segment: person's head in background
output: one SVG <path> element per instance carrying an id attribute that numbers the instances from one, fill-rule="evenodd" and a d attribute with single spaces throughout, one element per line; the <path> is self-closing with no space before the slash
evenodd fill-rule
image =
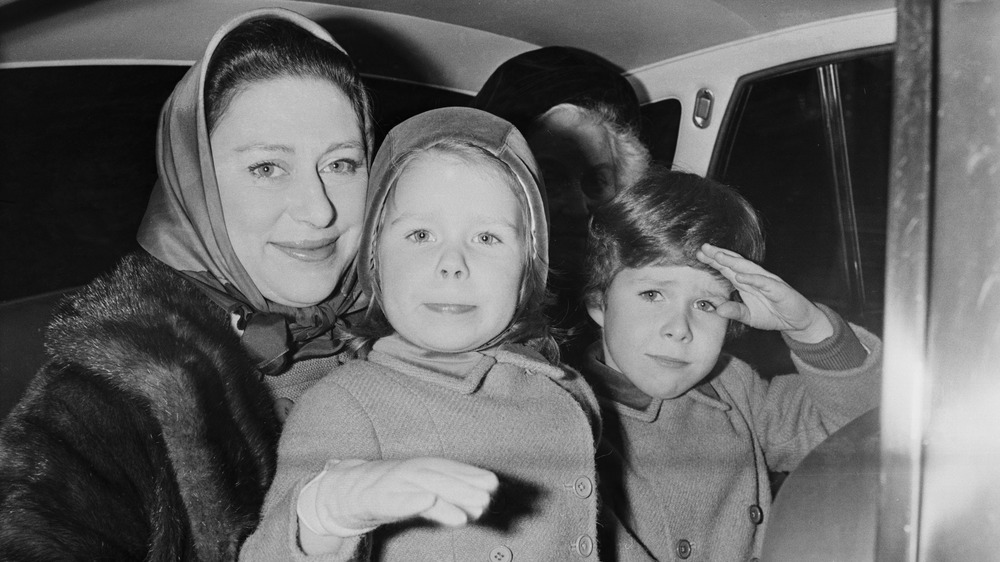
<path id="1" fill-rule="evenodd" d="M 550 204 L 553 238 L 568 234 L 585 234 L 587 218 L 596 206 L 610 199 L 616 191 L 636 181 L 649 163 L 649 152 L 639 139 L 640 123 L 639 103 L 634 89 L 617 67 L 595 54 L 575 48 L 555 46 L 541 48 L 518 55 L 501 64 L 487 80 L 471 105 L 511 121 L 525 136 L 541 168 Z"/>

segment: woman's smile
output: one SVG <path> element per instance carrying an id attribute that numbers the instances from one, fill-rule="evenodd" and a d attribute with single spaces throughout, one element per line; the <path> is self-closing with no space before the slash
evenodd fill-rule
<path id="1" fill-rule="evenodd" d="M 316 240 L 288 241 L 273 241 L 269 244 L 275 248 L 293 258 L 300 261 L 311 262 L 318 262 L 326 260 L 335 254 L 338 237 L 330 237 Z"/>

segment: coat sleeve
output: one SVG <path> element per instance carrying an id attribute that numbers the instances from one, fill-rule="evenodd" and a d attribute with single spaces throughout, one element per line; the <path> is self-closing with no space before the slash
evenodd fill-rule
<path id="1" fill-rule="evenodd" d="M 244 543 L 240 556 L 240 561 L 303 560 L 339 561 L 344 560 L 364 560 L 369 557 L 367 536 L 356 537 L 344 545 L 347 555 L 308 556 L 299 548 L 296 506 L 299 493 L 304 485 L 322 471 L 327 461 L 333 459 L 343 460 L 353 458 L 376 459 L 381 457 L 378 440 L 368 412 L 352 393 L 336 381 L 347 374 L 340 371 L 353 368 L 348 364 L 329 375 L 304 393 L 287 420 L 279 445 L 277 470 L 274 481 L 265 499 L 260 526 Z"/>
<path id="2" fill-rule="evenodd" d="M 882 348 L 880 339 L 863 328 L 848 324 L 832 310 L 822 307 L 835 326 L 835 334 L 827 341 L 797 353 L 793 344 L 792 359 L 798 373 L 775 377 L 768 382 L 755 375 L 743 379 L 746 383 L 744 398 L 748 400 L 751 422 L 772 470 L 787 471 L 794 469 L 813 448 L 841 427 L 862 414 L 879 405 L 881 388 Z"/>

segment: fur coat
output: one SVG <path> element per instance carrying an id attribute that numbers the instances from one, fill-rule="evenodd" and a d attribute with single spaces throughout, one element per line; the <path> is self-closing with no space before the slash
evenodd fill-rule
<path id="1" fill-rule="evenodd" d="M 37 373 L 23 399 L 0 426 L 0 560 L 235 560 L 242 540 L 256 527 L 261 504 L 274 472 L 278 426 L 267 391 L 232 328 L 227 314 L 175 271 L 142 253 L 126 257 L 114 273 L 99 279 L 61 303 L 45 335 L 49 362 Z"/>

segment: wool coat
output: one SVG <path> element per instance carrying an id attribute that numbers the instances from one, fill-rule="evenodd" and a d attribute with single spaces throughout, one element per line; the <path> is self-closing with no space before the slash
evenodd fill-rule
<path id="1" fill-rule="evenodd" d="M 287 421 L 280 446 L 278 473 L 266 501 L 261 526 L 246 542 L 240 560 L 340 560 L 334 556 L 306 557 L 298 545 L 297 498 L 302 487 L 321 471 L 328 459 L 404 459 L 419 456 L 445 457 L 495 472 L 502 484 L 486 514 L 474 524 L 455 529 L 432 526 L 417 520 L 382 527 L 357 542 L 350 559 L 426 561 L 511 560 L 547 560 L 595 559 L 598 506 L 594 458 L 599 427 L 596 397 L 579 374 L 548 364 L 540 355 L 521 346 L 504 346 L 492 356 L 485 355 L 465 377 L 454 377 L 407 363 L 389 354 L 373 351 L 366 361 L 350 362 L 322 380 L 303 395 Z"/>
<path id="2" fill-rule="evenodd" d="M 193 283 L 144 253 L 127 256 L 113 274 L 98 279 L 61 303 L 45 337 L 50 360 L 37 374 L 24 397 L 0 426 L 0 559 L 32 561 L 73 560 L 235 560 L 241 542 L 253 529 L 274 469 L 278 429 L 270 397 L 224 310 L 214 305 Z"/>
<path id="3" fill-rule="evenodd" d="M 640 548 L 629 540 L 619 540 L 618 561 L 649 560 L 747 561 L 759 555 L 772 497 L 768 471 L 791 471 L 819 443 L 845 424 L 879 404 L 882 356 L 880 339 L 859 326 L 849 326 L 829 308 L 821 307 L 834 324 L 834 336 L 813 346 L 788 340 L 798 374 L 782 375 L 765 382 L 747 363 L 724 353 L 710 379 L 673 400 L 654 399 L 643 409 L 624 404 L 603 381 L 618 374 L 603 363 L 599 346 L 592 347 L 585 375 L 597 385 L 604 426 L 599 465 L 603 495 Z"/>

